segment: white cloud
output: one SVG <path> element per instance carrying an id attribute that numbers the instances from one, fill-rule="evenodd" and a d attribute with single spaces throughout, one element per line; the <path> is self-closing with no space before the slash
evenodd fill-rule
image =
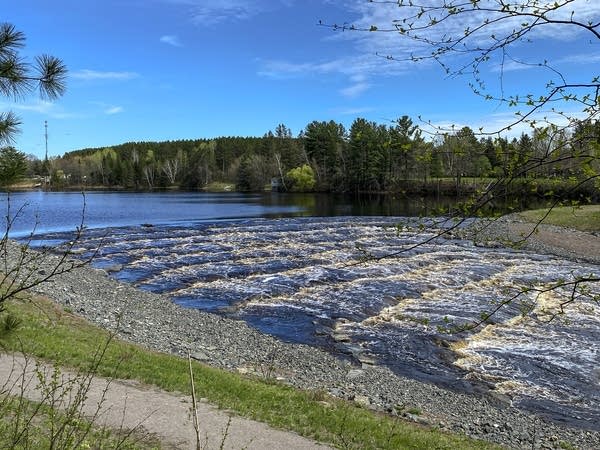
<path id="1" fill-rule="evenodd" d="M 402 65 L 387 61 L 374 54 L 363 53 L 334 59 L 329 61 L 295 62 L 280 60 L 272 60 L 258 61 L 263 66 L 258 70 L 258 75 L 276 79 L 284 79 L 298 77 L 304 77 L 327 74 L 339 74 L 346 75 L 353 84 L 366 83 L 366 80 L 372 75 L 394 76 L 404 73 L 409 69 L 408 65 Z"/>
<path id="2" fill-rule="evenodd" d="M 29 103 L 20 103 L 14 102 L 12 103 L 0 102 L 0 109 L 7 110 L 20 111 L 24 113 L 36 113 L 55 119 L 79 118 L 83 116 L 79 114 L 64 112 L 63 108 L 56 104 L 51 102 L 41 100 L 37 100 Z"/>
<path id="3" fill-rule="evenodd" d="M 340 90 L 340 92 L 344 97 L 354 98 L 359 96 L 371 87 L 370 83 L 360 82 Z"/>
<path id="4" fill-rule="evenodd" d="M 336 114 L 345 115 L 349 115 L 354 116 L 359 115 L 365 113 L 374 111 L 374 107 L 352 107 L 350 108 L 344 108 L 334 109 L 333 108 L 332 113 Z"/>
<path id="5" fill-rule="evenodd" d="M 47 114 L 51 112 L 54 107 L 54 103 L 40 100 L 32 103 L 13 103 L 9 104 L 3 103 L 2 106 L 3 109 L 7 107 L 10 109 L 15 110 L 23 111 L 34 112 L 42 114 Z"/>
<path id="6" fill-rule="evenodd" d="M 97 114 L 98 108 L 105 114 L 108 115 L 112 115 L 120 113 L 124 111 L 124 108 L 121 106 L 111 104 L 101 101 L 91 101 L 90 104 L 93 105 Z"/>
<path id="7" fill-rule="evenodd" d="M 509 60 L 497 65 L 492 66 L 490 70 L 493 73 L 503 73 L 520 71 L 536 69 L 545 69 L 544 63 L 527 63 L 513 60 Z"/>
<path id="8" fill-rule="evenodd" d="M 124 111 L 123 107 L 119 106 L 113 106 L 106 108 L 104 111 L 105 114 L 110 115 L 116 114 L 120 113 Z"/>
<path id="9" fill-rule="evenodd" d="M 583 65 L 596 64 L 600 62 L 600 54 L 594 53 L 582 53 L 578 54 L 572 54 L 562 57 L 554 59 L 544 59 L 544 55 L 539 55 L 539 61 L 521 61 L 514 59 L 509 59 L 502 63 L 492 66 L 490 70 L 493 73 L 502 73 L 535 69 L 548 70 L 555 73 L 554 69 L 560 70 L 558 67 L 562 65 Z"/>
<path id="10" fill-rule="evenodd" d="M 176 47 L 182 47 L 182 44 L 177 36 L 173 35 L 165 35 L 160 37 L 160 42 Z"/>
<path id="11" fill-rule="evenodd" d="M 432 68 L 436 63 L 432 60 L 424 60 L 417 64 L 410 59 L 414 56 L 429 56 L 434 48 L 416 40 L 405 37 L 396 31 L 397 19 L 401 19 L 409 13 L 418 13 L 418 9 L 405 6 L 399 7 L 397 2 L 369 2 L 362 0 L 347 0 L 334 3 L 339 9 L 347 11 L 344 17 L 324 18 L 325 23 L 342 23 L 349 20 L 345 31 L 333 31 L 324 38 L 329 44 L 338 42 L 341 50 L 347 52 L 345 56 L 339 56 L 329 61 L 262 61 L 258 75 L 275 79 L 310 77 L 317 75 L 340 74 L 350 77 L 349 85 L 339 90 L 340 95 L 348 97 L 358 96 L 371 87 L 367 79 L 400 75 L 409 71 Z M 535 68 L 537 63 L 543 62 L 549 42 L 553 40 L 563 41 L 581 37 L 581 30 L 574 26 L 564 26 L 559 34 L 556 26 L 541 26 L 531 36 L 533 43 L 528 44 L 527 53 L 532 58 L 522 61 L 532 65 L 525 65 L 509 60 L 504 65 L 504 72 Z M 474 12 L 467 14 L 458 14 L 425 31 L 429 38 L 442 40 L 444 36 L 461 37 L 466 28 L 474 29 L 491 15 L 483 12 Z M 572 10 L 576 11 L 574 19 L 584 21 L 600 16 L 600 0 L 575 0 L 572 4 L 553 13 L 556 18 L 568 18 Z M 470 47 L 488 44 L 492 41 L 491 35 L 501 36 L 520 26 L 521 18 L 517 22 L 511 19 L 483 27 L 481 32 L 474 34 L 469 42 Z M 459 52 L 444 57 L 451 69 L 459 70 L 465 65 L 470 70 L 470 62 L 477 53 L 465 54 Z M 493 74 L 500 71 L 500 52 L 486 64 Z M 347 28 L 352 25 L 360 29 L 368 29 L 373 25 L 378 26 L 379 32 L 353 31 Z M 482 8 L 488 4 L 497 6 L 496 0 L 482 0 L 479 4 Z M 427 4 L 443 4 L 443 0 L 428 0 Z M 572 56 L 572 63 L 585 62 L 583 58 L 576 61 Z M 513 47 L 522 49 L 519 42 L 514 42 Z M 546 47 L 538 48 L 537 43 Z M 385 59 L 390 55 L 394 60 Z"/>
<path id="12" fill-rule="evenodd" d="M 349 13 L 344 17 L 326 21 L 330 24 L 336 21 L 341 24 L 353 16 L 356 18 L 345 24 L 347 30 L 335 32 L 327 39 L 352 42 L 356 53 L 360 55 L 378 53 L 384 56 L 391 56 L 405 64 L 413 64 L 410 60 L 413 56 L 429 56 L 436 49 L 420 41 L 406 37 L 397 32 L 397 27 L 404 25 L 402 19 L 413 16 L 408 22 L 425 27 L 419 35 L 438 42 L 450 37 L 457 39 L 463 36 L 466 29 L 472 30 L 481 29 L 463 42 L 469 48 L 484 48 L 504 36 L 521 27 L 521 23 L 529 19 L 518 17 L 495 21 L 501 15 L 483 11 L 475 11 L 451 16 L 445 20 L 439 20 L 435 26 L 429 26 L 429 21 L 433 18 L 442 19 L 441 13 L 423 14 L 419 20 L 413 17 L 419 13 L 420 7 L 403 6 L 398 6 L 398 2 L 370 2 L 358 0 L 347 0 L 341 4 Z M 562 42 L 584 37 L 586 32 L 579 26 L 547 24 L 536 28 L 532 33 L 527 35 L 533 42 L 528 44 L 530 56 L 540 54 L 537 45 L 546 46 L 541 54 L 547 53 L 547 46 L 550 41 Z M 600 14 L 600 0 L 574 0 L 573 2 L 548 14 L 549 18 L 570 20 L 573 11 L 573 19 L 585 23 L 590 20 L 596 21 Z M 460 45 L 459 52 L 449 53 L 445 59 L 453 68 L 459 69 L 470 60 L 469 55 L 462 54 L 464 47 Z M 489 6 L 493 9 L 498 7 L 497 0 L 481 0 L 478 4 L 481 9 Z M 368 29 L 375 25 L 379 31 L 373 32 L 348 30 L 353 26 L 359 29 Z M 430 0 L 422 3 L 440 6 L 448 1 Z M 539 5 L 551 5 L 555 2 L 548 0 L 530 3 Z M 518 40 L 509 47 L 516 48 L 522 45 L 522 41 Z M 541 58 L 525 62 L 536 63 L 544 60 Z M 488 25 L 481 27 L 486 19 L 490 21 Z M 497 60 L 492 59 L 489 64 L 495 64 Z M 476 56 L 477 51 L 470 56 Z"/>
<path id="13" fill-rule="evenodd" d="M 216 1 L 197 0 L 164 0 L 169 3 L 183 5 L 189 8 L 189 12 L 193 22 L 199 25 L 209 26 L 225 22 L 246 20 L 264 12 L 274 10 L 280 7 L 291 7 L 295 2 L 295 0 L 223 0 Z"/>
<path id="14" fill-rule="evenodd" d="M 522 133 L 532 134 L 532 121 L 523 121 L 519 122 L 519 117 L 513 112 L 507 111 L 489 114 L 480 114 L 476 117 L 463 117 L 459 120 L 453 123 L 446 120 L 433 121 L 426 123 L 419 123 L 420 127 L 428 134 L 433 135 L 446 132 L 450 133 L 458 131 L 463 127 L 467 126 L 477 133 L 488 133 L 493 137 L 501 130 L 500 135 L 511 139 L 518 138 Z M 538 112 L 529 118 L 535 121 L 535 127 L 542 127 L 553 124 L 559 127 L 568 127 L 571 123 L 569 119 L 583 120 L 587 116 L 579 110 L 566 110 L 561 114 L 551 110 L 546 109 Z"/>
<path id="15" fill-rule="evenodd" d="M 274 60 L 262 61 L 262 67 L 258 73 L 261 76 L 277 79 L 284 79 L 288 78 L 312 76 L 314 75 L 344 72 L 346 66 L 343 60 L 339 59 L 325 62 L 313 62 L 297 63 L 279 60 Z"/>
<path id="16" fill-rule="evenodd" d="M 261 66 L 257 73 L 261 76 L 273 79 L 308 78 L 326 75 L 342 75 L 348 78 L 348 85 L 338 91 L 340 95 L 349 98 L 358 97 L 373 86 L 368 80 L 375 76 L 396 76 L 406 72 L 408 66 L 394 63 L 372 54 L 359 54 L 327 61 L 311 62 L 294 62 L 279 60 L 258 61 Z"/>
<path id="17" fill-rule="evenodd" d="M 137 78 L 140 76 L 138 73 L 125 71 L 121 72 L 109 71 L 99 71 L 87 69 L 83 69 L 72 73 L 69 75 L 73 78 L 84 80 L 129 80 Z"/>
<path id="18" fill-rule="evenodd" d="M 577 54 L 569 55 L 559 59 L 554 63 L 558 64 L 596 64 L 600 62 L 600 54 L 596 53 L 588 54 Z"/>

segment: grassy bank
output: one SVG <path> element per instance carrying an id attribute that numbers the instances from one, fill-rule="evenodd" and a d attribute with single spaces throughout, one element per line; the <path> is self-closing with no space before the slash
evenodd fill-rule
<path id="1" fill-rule="evenodd" d="M 600 205 L 589 205 L 578 207 L 562 207 L 554 208 L 550 211 L 543 209 L 532 210 L 519 213 L 519 217 L 529 222 L 536 223 L 540 221 L 544 223 L 563 227 L 576 229 L 582 231 L 600 231 Z"/>
<path id="2" fill-rule="evenodd" d="M 490 444 L 474 441 L 461 436 L 441 432 L 372 412 L 350 403 L 334 399 L 323 393 L 302 391 L 272 381 L 247 377 L 194 363 L 194 372 L 197 395 L 222 408 L 269 424 L 277 428 L 295 431 L 302 435 L 343 448 L 362 448 L 467 449 L 496 448 Z M 87 367 L 99 345 L 108 338 L 107 332 L 95 327 L 46 300 L 12 302 L 8 308 L 23 320 L 21 328 L 7 337 L 4 343 L 9 350 L 24 352 L 65 366 L 83 368 Z M 170 391 L 189 392 L 187 361 L 174 356 L 153 352 L 125 342 L 113 340 L 98 368 L 98 375 L 138 380 Z"/>

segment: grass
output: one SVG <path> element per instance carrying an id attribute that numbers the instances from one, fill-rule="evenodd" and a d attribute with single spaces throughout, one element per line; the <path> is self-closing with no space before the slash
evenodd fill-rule
<path id="1" fill-rule="evenodd" d="M 470 439 L 466 437 L 428 428 L 367 410 L 348 402 L 335 399 L 323 393 L 304 391 L 271 381 L 247 377 L 194 363 L 194 373 L 197 395 L 220 407 L 244 416 L 267 423 L 276 428 L 291 430 L 305 436 L 343 448 L 479 449 L 498 448 L 491 444 Z M 108 333 L 71 314 L 48 300 L 37 299 L 26 301 L 12 301 L 8 309 L 23 320 L 22 326 L 4 340 L 4 344 L 9 350 L 22 352 L 69 367 L 86 368 L 100 343 L 108 339 Z M 188 361 L 174 356 L 155 352 L 115 339 L 110 345 L 98 370 L 98 375 L 138 380 L 171 391 L 189 393 Z"/>
<path id="2" fill-rule="evenodd" d="M 589 206 L 569 207 L 558 207 L 551 210 L 547 217 L 543 218 L 549 210 L 545 209 L 532 210 L 519 213 L 521 218 L 529 222 L 535 223 L 543 219 L 543 223 L 569 228 L 572 228 L 583 231 L 600 231 L 600 205 L 587 205 Z"/>
<path id="3" fill-rule="evenodd" d="M 235 184 L 233 183 L 215 182 L 211 182 L 202 189 L 203 191 L 216 193 L 221 192 L 230 192 L 235 191 Z"/>

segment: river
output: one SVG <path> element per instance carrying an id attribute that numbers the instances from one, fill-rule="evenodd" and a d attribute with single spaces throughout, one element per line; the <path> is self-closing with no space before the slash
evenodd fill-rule
<path id="1" fill-rule="evenodd" d="M 465 391 L 495 390 L 516 404 L 563 422 L 600 430 L 600 376 L 597 343 L 600 339 L 600 307 L 593 300 L 594 290 L 570 307 L 566 318 L 543 324 L 521 314 L 522 309 L 536 299 L 535 316 L 540 320 L 559 300 L 560 290 L 537 298 L 530 292 L 494 316 L 494 323 L 467 334 L 449 335 L 438 328 L 472 321 L 523 286 L 539 287 L 577 275 L 600 274 L 600 267 L 504 248 L 492 249 L 477 247 L 467 240 L 437 238 L 431 220 L 406 218 L 410 216 L 427 216 L 452 205 L 443 201 L 373 199 L 356 202 L 346 197 L 178 193 L 143 194 L 127 193 L 98 193 L 76 194 L 34 192 L 11 195 L 12 211 L 27 203 L 11 232 L 23 238 L 37 220 L 35 245 L 54 245 L 72 239 L 71 230 L 79 224 L 84 203 L 86 232 L 77 249 L 84 256 L 98 247 L 102 248 L 93 265 L 109 270 L 114 277 L 142 289 L 166 294 L 183 307 L 198 308 L 239 319 L 284 340 L 319 346 L 344 357 L 386 365 L 399 374 Z M 400 257 L 360 261 L 366 254 L 376 257 L 401 251 Z M 398 228 L 399 222 L 410 226 Z"/>

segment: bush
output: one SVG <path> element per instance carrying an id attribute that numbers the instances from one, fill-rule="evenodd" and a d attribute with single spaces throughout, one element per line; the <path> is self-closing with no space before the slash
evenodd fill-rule
<path id="1" fill-rule="evenodd" d="M 305 164 L 303 166 L 294 168 L 287 172 L 286 177 L 289 190 L 296 192 L 306 192 L 311 191 L 314 189 L 316 182 L 315 175 L 313 169 L 309 165 Z"/>

